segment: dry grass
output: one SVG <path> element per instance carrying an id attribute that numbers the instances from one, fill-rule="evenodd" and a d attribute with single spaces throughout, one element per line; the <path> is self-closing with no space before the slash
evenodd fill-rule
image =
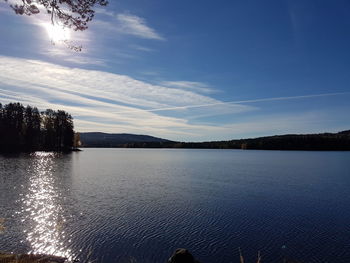
<path id="1" fill-rule="evenodd" d="M 25 254 L 21 255 L 13 254 L 6 254 L 0 253 L 0 263 L 63 263 L 67 260 L 65 258 L 53 256 L 41 255 L 37 255 Z"/>
<path id="2" fill-rule="evenodd" d="M 66 258 L 59 257 L 55 256 L 42 255 L 22 254 L 23 255 L 14 254 L 10 254 L 0 253 L 0 263 L 64 263 L 66 262 Z M 244 258 L 242 254 L 240 247 L 239 249 L 239 253 L 240 263 L 244 263 Z M 257 259 L 256 263 L 262 263 L 261 258 L 260 250 L 257 255 Z M 296 261 L 284 259 L 282 263 L 301 263 Z M 92 263 L 96 261 L 88 259 L 87 262 Z M 130 262 L 135 262 L 137 261 L 132 259 Z M 90 254 L 89 257 L 90 259 Z"/>
<path id="3" fill-rule="evenodd" d="M 284 258 L 282 262 L 281 260 L 281 263 L 301 263 L 300 261 L 296 261 L 291 259 Z M 243 256 L 240 248 L 238 248 L 239 252 L 240 263 L 244 263 L 244 258 Z M 262 263 L 262 259 L 260 251 L 259 252 L 258 250 L 257 259 L 256 263 Z"/>
<path id="4" fill-rule="evenodd" d="M 238 248 L 239 250 L 240 263 L 244 263 L 244 257 L 243 256 L 240 248 Z M 257 259 L 257 263 L 261 263 L 261 255 L 259 250 L 258 252 Z"/>
<path id="5" fill-rule="evenodd" d="M 4 232 L 5 230 L 5 225 L 4 227 L 5 219 L 4 218 L 0 218 L 0 234 Z"/>

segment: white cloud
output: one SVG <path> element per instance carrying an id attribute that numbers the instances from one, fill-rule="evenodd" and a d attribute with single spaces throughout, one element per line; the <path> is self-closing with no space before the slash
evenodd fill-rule
<path id="1" fill-rule="evenodd" d="M 50 17 L 42 8 L 40 13 L 29 17 L 16 15 L 12 9 L 5 3 L 0 3 L 0 13 L 17 16 L 17 20 L 21 22 L 28 32 L 32 31 L 39 40 L 36 44 L 36 49 L 32 51 L 56 61 L 67 62 L 71 65 L 94 65 L 102 67 L 106 66 L 111 58 L 108 57 L 103 60 L 97 58 L 101 56 L 101 52 L 105 50 L 105 41 L 112 39 L 121 38 L 125 35 L 131 35 L 145 39 L 164 40 L 164 38 L 154 29 L 149 26 L 143 18 L 134 15 L 126 14 L 118 14 L 101 9 L 97 9 L 97 15 L 89 24 L 89 29 L 82 31 L 74 31 L 67 28 L 66 32 L 69 37 L 68 45 L 77 47 L 82 46 L 82 52 L 76 52 L 70 49 L 64 41 L 56 41 L 53 45 L 50 38 L 50 34 L 48 28 L 51 22 Z M 140 53 L 134 51 L 153 52 L 154 50 L 148 47 L 141 45 L 129 45 L 129 52 L 119 46 L 115 47 L 109 47 L 110 53 L 116 60 L 129 59 L 135 59 Z"/>
<path id="2" fill-rule="evenodd" d="M 135 15 L 125 14 L 118 14 L 116 17 L 120 24 L 122 32 L 140 37 L 148 39 L 165 40 L 162 36 L 161 36 L 153 29 L 148 26 L 143 18 L 139 17 Z"/>
<path id="3" fill-rule="evenodd" d="M 177 140 L 182 137 L 195 137 L 212 127 L 204 125 L 190 123 L 188 116 L 192 114 L 190 110 L 180 108 L 187 105 L 212 104 L 219 103 L 220 101 L 191 91 L 154 85 L 133 79 L 127 76 L 97 71 L 65 67 L 34 60 L 27 60 L 0 56 L 0 98 L 3 103 L 16 101 L 37 106 L 42 109 L 49 108 L 66 110 L 72 114 L 78 129 L 113 132 L 129 132 L 150 134 Z M 215 110 L 209 109 L 212 115 L 230 112 L 232 114 L 239 112 L 251 110 L 253 107 L 242 105 L 230 106 Z M 155 108 L 171 108 L 173 107 L 181 107 L 170 114 L 164 110 L 160 113 L 151 111 Z M 88 123 L 93 124 L 88 127 Z"/>
<path id="4" fill-rule="evenodd" d="M 114 12 L 108 11 L 104 8 L 97 7 L 96 9 L 95 7 L 95 13 L 98 14 L 102 14 L 107 16 L 111 16 L 111 17 L 115 16 Z"/>
<path id="5" fill-rule="evenodd" d="M 35 60 L 29 60 L 0 56 L 0 102 L 5 103 L 16 101 L 36 106 L 40 109 L 52 108 L 65 110 L 71 113 L 75 120 L 75 126 L 77 131 L 125 132 L 129 133 L 148 134 L 174 140 L 200 141 L 204 140 L 227 139 L 293 132 L 314 132 L 321 131 L 326 127 L 331 127 L 335 130 L 343 128 L 333 124 L 347 123 L 348 118 L 345 110 L 343 115 L 320 110 L 312 112 L 300 113 L 284 113 L 272 115 L 262 115 L 261 110 L 258 115 L 249 114 L 249 119 L 241 120 L 236 113 L 251 112 L 256 108 L 241 103 L 266 103 L 267 107 L 276 101 L 307 99 L 345 94 L 349 93 L 334 93 L 299 96 L 223 102 L 187 89 L 177 88 L 169 88 L 144 82 L 122 75 L 97 71 L 66 67 Z M 200 116 L 206 116 L 210 114 L 216 118 L 211 118 L 212 122 L 200 122 L 194 118 Z M 225 114 L 231 118 L 226 122 L 217 123 L 216 117 Z"/>
<path id="6" fill-rule="evenodd" d="M 97 14 L 101 14 L 113 19 L 109 21 L 98 19 L 93 19 L 93 25 L 96 25 L 104 29 L 122 33 L 124 34 L 133 35 L 141 38 L 159 40 L 165 40 L 165 38 L 159 34 L 156 30 L 147 25 L 146 20 L 143 18 L 135 15 L 123 13 L 117 14 L 107 11 L 103 9 L 97 9 Z"/>

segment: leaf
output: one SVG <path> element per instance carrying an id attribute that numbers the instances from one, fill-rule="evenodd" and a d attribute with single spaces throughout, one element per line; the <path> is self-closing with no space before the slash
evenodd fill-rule
<path id="1" fill-rule="evenodd" d="M 38 14 L 40 11 L 37 7 L 36 5 L 30 5 L 28 8 L 29 11 L 33 14 Z"/>

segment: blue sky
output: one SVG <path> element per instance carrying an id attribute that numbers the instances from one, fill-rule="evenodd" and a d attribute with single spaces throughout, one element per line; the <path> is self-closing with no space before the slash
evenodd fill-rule
<path id="1" fill-rule="evenodd" d="M 49 17 L 43 14 L 29 17 L 15 15 L 5 2 L 0 2 L 0 102 L 20 101 L 41 108 L 63 109 L 73 114 L 76 131 L 98 131 L 120 133 L 148 134 L 174 140 L 189 141 L 218 140 L 290 133 L 310 133 L 350 129 L 350 2 L 345 0 L 235 1 L 207 1 L 121 0 L 112 2 L 105 8 L 98 8 L 97 13 L 88 30 L 81 32 L 68 32 L 70 42 L 83 45 L 83 51 L 79 53 L 71 51 L 58 40 L 51 44 L 53 36 L 48 34 Z"/>

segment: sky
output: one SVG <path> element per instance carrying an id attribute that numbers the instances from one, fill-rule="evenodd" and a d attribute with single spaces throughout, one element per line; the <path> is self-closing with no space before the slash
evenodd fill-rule
<path id="1" fill-rule="evenodd" d="M 88 29 L 79 33 L 55 28 L 52 32 L 50 17 L 42 13 L 28 17 L 16 15 L 4 0 L 0 0 L 0 103 L 18 102 L 44 110 L 48 108 L 65 110 L 73 115 L 76 132 L 98 131 L 103 132 L 145 134 L 180 141 L 196 141 L 225 140 L 282 134 L 336 132 L 350 129 L 350 2 L 346 0 L 247 0 L 197 1 L 179 0 L 175 1 L 153 0 L 110 0 L 108 7 L 96 7 L 96 14 Z M 60 39 L 69 40 L 72 45 L 82 45 L 82 52 L 76 52 L 68 48 Z"/>

